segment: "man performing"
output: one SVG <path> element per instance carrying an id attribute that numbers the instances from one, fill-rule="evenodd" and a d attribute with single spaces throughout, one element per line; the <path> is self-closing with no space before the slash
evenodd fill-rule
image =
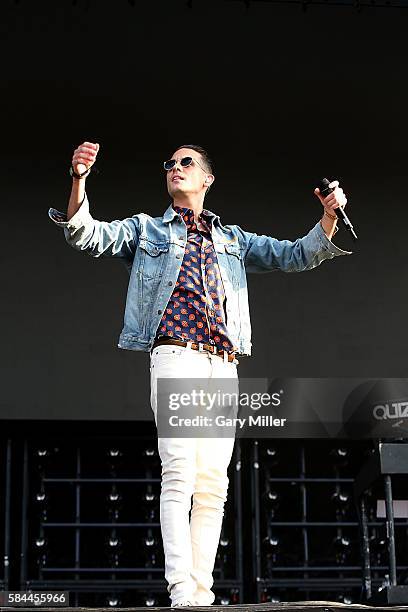
<path id="1" fill-rule="evenodd" d="M 99 151 L 98 143 L 84 142 L 75 150 L 70 170 L 72 186 L 67 215 L 50 207 L 48 216 L 63 229 L 68 244 L 94 257 L 109 256 L 121 258 L 130 273 L 123 328 L 119 338 L 118 348 L 150 352 L 151 406 L 157 424 L 157 379 L 163 377 L 186 378 L 237 378 L 238 355 L 251 355 L 251 332 L 246 273 L 280 270 L 291 272 L 310 270 L 326 259 L 350 253 L 335 246 L 331 241 L 337 222 L 335 208 L 346 205 L 347 200 L 337 181 L 330 183 L 334 191 L 324 199 L 316 188 L 315 193 L 323 206 L 323 216 L 305 236 L 292 242 L 246 231 L 235 225 L 223 225 L 218 215 L 203 207 L 205 195 L 215 179 L 210 159 L 203 148 L 191 144 L 178 147 L 164 166 L 171 203 L 161 217 L 153 217 L 144 212 L 124 219 L 107 222 L 95 220 L 90 214 L 85 182 Z M 191 605 L 211 605 L 214 601 L 213 572 L 222 524 L 228 487 L 227 469 L 231 460 L 235 438 L 176 438 L 158 437 L 158 447 L 162 468 L 160 519 L 165 559 L 165 576 L 172 607 Z"/>

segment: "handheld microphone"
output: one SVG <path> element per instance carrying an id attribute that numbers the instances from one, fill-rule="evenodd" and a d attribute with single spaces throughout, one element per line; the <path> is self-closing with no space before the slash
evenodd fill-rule
<path id="1" fill-rule="evenodd" d="M 353 228 L 353 225 L 341 206 L 334 209 L 334 211 L 339 220 L 341 220 L 348 231 L 350 232 L 353 239 L 355 242 L 358 238 Z M 320 182 L 319 186 L 319 190 L 323 197 L 326 197 L 335 190 L 329 187 L 330 182 L 327 178 L 323 178 Z"/>

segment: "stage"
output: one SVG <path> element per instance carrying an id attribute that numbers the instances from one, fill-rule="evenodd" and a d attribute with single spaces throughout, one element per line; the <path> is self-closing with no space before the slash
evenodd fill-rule
<path id="1" fill-rule="evenodd" d="M 289 602 L 258 604 L 245 604 L 222 606 L 212 605 L 211 607 L 207 606 L 198 606 L 186 607 L 187 610 L 193 609 L 199 612 L 208 612 L 209 608 L 213 612 L 220 610 L 231 612 L 237 611 L 242 612 L 298 612 L 302 611 L 311 612 L 332 612 L 350 610 L 375 610 L 378 612 L 387 610 L 389 612 L 400 610 L 408 610 L 408 606 L 394 606 L 378 607 L 356 604 L 342 604 L 337 602 L 325 601 L 301 601 L 297 602 Z M 45 608 L 41 607 L 44 612 L 53 612 L 56 610 L 72 611 L 73 612 L 88 611 L 107 612 L 113 608 L 108 607 L 94 608 L 84 607 L 75 607 L 55 608 L 49 607 Z M 166 607 L 125 607 L 119 609 L 128 611 L 167 610 L 171 610 L 174 608 Z M 25 607 L 24 610 L 38 610 L 38 607 Z M 1 607 L 0 610 L 10 608 Z"/>

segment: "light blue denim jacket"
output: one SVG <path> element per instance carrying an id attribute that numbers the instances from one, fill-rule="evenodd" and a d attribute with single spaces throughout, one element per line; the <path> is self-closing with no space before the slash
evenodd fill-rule
<path id="1" fill-rule="evenodd" d="M 162 217 L 153 217 L 145 213 L 140 213 L 124 219 L 108 222 L 96 220 L 90 214 L 87 194 L 76 214 L 66 222 L 66 214 L 50 207 L 48 216 L 58 225 L 64 228 L 65 238 L 69 245 L 94 257 L 108 256 L 121 258 L 130 273 L 124 318 L 124 325 L 119 338 L 118 348 L 150 352 L 163 313 L 174 289 L 183 259 L 187 238 L 187 229 L 183 219 L 170 204 Z M 223 225 L 219 216 L 206 209 L 211 218 L 213 243 L 216 251 L 226 297 L 226 323 L 232 343 L 238 347 L 241 355 L 251 355 L 251 328 L 246 273 L 251 272 L 261 273 L 279 270 L 286 272 L 298 272 L 312 269 L 326 259 L 352 253 L 336 247 L 326 236 L 319 222 L 303 237 L 294 241 L 276 239 L 272 237 L 245 231 L 236 225 Z"/>

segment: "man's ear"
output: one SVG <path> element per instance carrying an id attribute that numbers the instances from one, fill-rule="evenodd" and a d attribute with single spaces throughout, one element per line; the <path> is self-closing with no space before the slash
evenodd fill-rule
<path id="1" fill-rule="evenodd" d="M 214 175 L 210 174 L 206 176 L 205 182 L 205 184 L 208 188 L 212 185 L 215 180 L 215 179 Z"/>

